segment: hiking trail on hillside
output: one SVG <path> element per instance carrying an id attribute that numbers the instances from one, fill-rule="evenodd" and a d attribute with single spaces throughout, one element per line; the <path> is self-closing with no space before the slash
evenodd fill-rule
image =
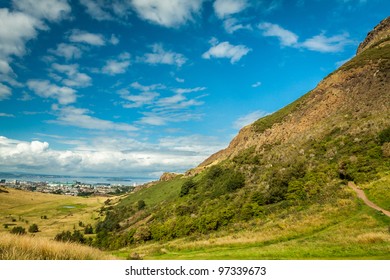
<path id="1" fill-rule="evenodd" d="M 348 182 L 348 186 L 350 187 L 357 193 L 358 197 L 362 199 L 366 205 L 372 208 L 381 212 L 387 216 L 390 217 L 390 211 L 388 211 L 378 206 L 369 200 L 366 196 L 363 190 L 362 190 L 353 182 Z"/>

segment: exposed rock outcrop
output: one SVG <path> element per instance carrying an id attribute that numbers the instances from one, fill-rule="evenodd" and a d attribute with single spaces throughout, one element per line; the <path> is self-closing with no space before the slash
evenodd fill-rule
<path id="1" fill-rule="evenodd" d="M 381 21 L 373 30 L 368 33 L 365 39 L 359 46 L 357 50 L 357 54 L 359 54 L 363 51 L 367 49 L 371 46 L 385 39 L 390 37 L 390 17 L 387 17 L 387 18 Z"/>

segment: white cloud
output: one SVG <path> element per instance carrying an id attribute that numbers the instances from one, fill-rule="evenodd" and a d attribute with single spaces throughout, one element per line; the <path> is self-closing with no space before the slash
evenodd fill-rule
<path id="1" fill-rule="evenodd" d="M 281 46 L 286 46 L 320 52 L 326 53 L 333 52 L 339 52 L 343 51 L 345 46 L 355 43 L 349 39 L 349 35 L 345 33 L 328 37 L 327 37 L 322 33 L 306 40 L 302 42 L 298 42 L 298 36 L 294 33 L 281 27 L 280 25 L 265 22 L 258 25 L 258 29 L 263 30 L 263 36 L 268 37 L 276 37 L 279 39 Z"/>
<path id="2" fill-rule="evenodd" d="M 67 87 L 60 87 L 56 85 L 52 84 L 46 80 L 28 80 L 27 85 L 30 90 L 34 91 L 36 95 L 45 98 L 49 98 L 56 99 L 60 104 L 64 105 L 73 103 L 77 100 L 76 92 L 74 89 Z"/>
<path id="3" fill-rule="evenodd" d="M 239 13 L 245 9 L 249 6 L 249 3 L 245 0 L 216 0 L 213 5 L 214 9 L 215 12 L 218 18 L 223 19 L 233 14 Z"/>
<path id="4" fill-rule="evenodd" d="M 11 89 L 5 85 L 1 83 L 0 84 L 0 101 L 3 100 L 8 99 L 12 94 Z"/>
<path id="5" fill-rule="evenodd" d="M 110 121 L 97 118 L 89 115 L 91 112 L 86 109 L 71 107 L 65 107 L 58 109 L 58 117 L 56 121 L 51 121 L 62 125 L 71 126 L 93 130 L 124 131 L 134 131 L 138 129 L 135 126 L 124 123 L 118 123 Z"/>
<path id="6" fill-rule="evenodd" d="M 15 115 L 6 113 L 0 113 L 0 117 L 15 117 Z"/>
<path id="7" fill-rule="evenodd" d="M 154 91 L 160 89 L 164 89 L 167 87 L 162 84 L 143 85 L 138 82 L 133 82 L 130 87 L 141 92 L 142 93 L 136 94 L 130 94 L 130 91 L 127 89 L 122 89 L 117 92 L 124 100 L 131 102 L 129 103 L 127 102 L 122 104 L 124 108 L 138 108 L 142 107 L 146 105 L 151 105 L 155 103 L 157 98 L 161 95 L 157 92 Z"/>
<path id="8" fill-rule="evenodd" d="M 201 119 L 202 115 L 185 111 L 177 111 L 161 110 L 163 111 L 142 112 L 143 116 L 138 122 L 138 123 L 156 126 L 162 126 L 166 125 L 170 123 L 184 122 L 192 120 L 197 120 Z"/>
<path id="9" fill-rule="evenodd" d="M 165 85 L 161 84 L 154 84 L 146 86 L 141 84 L 138 82 L 133 82 L 130 86 L 135 89 L 142 91 L 152 91 L 158 89 L 165 89 L 166 87 Z"/>
<path id="10" fill-rule="evenodd" d="M 17 56 L 23 56 L 26 51 L 25 45 L 27 41 L 34 39 L 37 35 L 37 29 L 42 28 L 42 23 L 35 18 L 26 14 L 18 12 L 11 12 L 7 9 L 0 9 L 0 17 L 1 21 L 0 28 L 0 70 L 3 73 L 8 73 L 12 71 L 11 67 L 9 65 L 11 59 L 10 57 L 14 55 Z"/>
<path id="11" fill-rule="evenodd" d="M 251 51 L 251 49 L 246 47 L 245 45 L 231 45 L 228 41 L 217 44 L 216 40 L 211 40 L 211 43 L 214 44 L 209 50 L 202 55 L 203 59 L 220 58 L 225 58 L 229 59 L 232 64 L 239 61 L 240 59 Z"/>
<path id="12" fill-rule="evenodd" d="M 94 19 L 99 21 L 110 20 L 114 20 L 123 23 L 122 20 L 127 18 L 131 13 L 131 5 L 130 1 L 126 0 L 125 1 L 121 0 L 113 0 L 109 1 L 105 0 L 80 0 L 80 2 L 86 9 L 86 13 L 90 15 Z"/>
<path id="13" fill-rule="evenodd" d="M 261 118 L 268 115 L 269 113 L 259 110 L 257 110 L 239 118 L 233 123 L 233 128 L 238 129 L 240 129 L 247 125 L 248 125 Z"/>
<path id="14" fill-rule="evenodd" d="M 109 41 L 112 45 L 116 45 L 119 44 L 119 38 L 117 37 L 113 34 L 112 34 L 109 40 Z"/>
<path id="15" fill-rule="evenodd" d="M 177 94 L 172 96 L 159 99 L 156 105 L 164 109 L 162 110 L 164 111 L 170 109 L 178 110 L 185 109 L 192 106 L 198 106 L 204 104 L 204 102 L 203 101 L 199 101 L 195 99 L 190 99 L 188 100 L 184 95 L 180 94 Z M 159 110 L 154 110 L 157 111 Z"/>
<path id="16" fill-rule="evenodd" d="M 115 60 L 111 59 L 106 62 L 102 69 L 102 73 L 110 75 L 115 75 L 125 73 L 131 62 L 130 61 L 130 54 L 126 53 L 123 53 L 118 56 L 119 60 Z"/>
<path id="17" fill-rule="evenodd" d="M 52 65 L 52 69 L 57 71 L 66 75 L 68 77 L 65 79 L 61 79 L 61 82 L 65 85 L 69 87 L 87 87 L 91 85 L 91 77 L 84 73 L 80 73 L 78 69 L 80 65 L 76 64 L 65 65 L 61 64 L 55 63 L 53 64 Z"/>
<path id="18" fill-rule="evenodd" d="M 7 74 L 9 74 L 13 72 L 13 70 L 12 69 L 7 61 L 3 60 L 0 59 L 0 73 Z"/>
<path id="19" fill-rule="evenodd" d="M 131 3 L 134 9 L 141 18 L 146 20 L 152 23 L 160 25 L 167 27 L 178 27 L 184 24 L 189 21 L 193 20 L 194 15 L 197 15 L 200 11 L 202 7 L 203 0 L 172 0 L 168 1 L 162 0 L 132 0 Z"/>
<path id="20" fill-rule="evenodd" d="M 140 58 L 140 60 L 146 63 L 151 64 L 161 64 L 176 65 L 177 67 L 181 67 L 182 65 L 186 63 L 187 59 L 184 55 L 170 51 L 166 51 L 161 44 L 154 44 L 152 47 L 152 53 L 146 53 L 143 58 Z"/>
<path id="21" fill-rule="evenodd" d="M 261 86 L 262 83 L 258 81 L 258 82 L 255 83 L 251 85 L 253 88 L 257 88 L 257 87 Z"/>
<path id="22" fill-rule="evenodd" d="M 159 93 L 147 91 L 141 93 L 137 95 L 131 94 L 128 93 L 130 92 L 123 92 L 123 90 L 120 94 L 123 99 L 131 102 L 123 104 L 124 109 L 125 108 L 138 108 L 143 106 L 152 104 L 159 95 Z"/>
<path id="23" fill-rule="evenodd" d="M 103 10 L 103 4 L 101 1 L 91 0 L 80 0 L 80 3 L 86 7 L 86 12 L 93 18 L 99 21 L 108 20 L 112 20 L 114 19 L 111 14 Z"/>
<path id="24" fill-rule="evenodd" d="M 146 124 L 150 125 L 159 126 L 167 125 L 168 123 L 183 122 L 193 120 L 197 120 L 201 119 L 202 115 L 197 113 L 192 113 L 191 107 L 199 106 L 205 103 L 199 99 L 204 96 L 199 96 L 192 99 L 188 99 L 187 97 L 182 94 L 178 93 L 171 96 L 161 98 L 153 101 L 149 108 L 152 108 L 152 110 L 147 112 L 142 112 L 143 116 L 138 122 L 142 124 Z"/>
<path id="25" fill-rule="evenodd" d="M 72 42 L 79 43 L 83 43 L 95 46 L 103 46 L 106 44 L 103 35 L 100 34 L 96 34 L 84 31 L 77 29 L 73 29 L 68 39 Z"/>
<path id="26" fill-rule="evenodd" d="M 143 117 L 139 120 L 140 123 L 145 124 L 156 126 L 162 126 L 167 124 L 170 120 L 158 114 L 151 112 L 145 112 Z"/>
<path id="27" fill-rule="evenodd" d="M 125 73 L 127 69 L 130 64 L 130 61 L 121 61 L 113 60 L 109 60 L 105 63 L 107 64 L 102 68 L 102 73 L 110 75 L 115 75 Z"/>
<path id="28" fill-rule="evenodd" d="M 175 80 L 179 83 L 183 83 L 186 81 L 184 79 L 176 77 Z"/>
<path id="29" fill-rule="evenodd" d="M 51 21 L 58 21 L 64 19 L 71 12 L 71 8 L 67 0 L 13 0 L 13 6 L 17 9 L 36 18 L 41 19 L 45 19 Z"/>
<path id="30" fill-rule="evenodd" d="M 138 94 L 130 93 L 130 90 L 126 88 L 119 90 L 118 93 L 126 102 L 121 103 L 124 108 L 140 108 L 145 106 L 150 111 L 142 112 L 143 116 L 137 123 L 158 126 L 165 125 L 172 122 L 182 122 L 192 120 L 199 120 L 202 115 L 191 112 L 192 108 L 203 104 L 205 103 L 199 99 L 207 95 L 204 94 L 190 99 L 184 95 L 190 93 L 195 93 L 203 91 L 207 88 L 204 87 L 168 89 L 163 84 L 143 85 L 138 82 L 134 82 L 129 86 L 133 89 L 142 92 Z M 175 94 L 168 96 L 165 93 L 163 98 L 157 90 L 167 90 L 174 92 Z"/>
<path id="31" fill-rule="evenodd" d="M 347 33 L 343 33 L 345 34 L 336 35 L 329 37 L 327 37 L 322 34 L 318 35 L 306 40 L 301 44 L 299 45 L 305 48 L 314 51 L 322 52 L 326 53 L 331 52 L 339 52 L 343 50 L 345 46 L 353 43 L 353 41 L 349 39 L 349 35 Z"/>
<path id="32" fill-rule="evenodd" d="M 63 43 L 59 43 L 61 44 L 58 44 L 56 49 L 50 49 L 49 52 L 61 57 L 64 57 L 66 60 L 77 59 L 81 57 L 82 53 L 81 49 L 76 46 L 69 44 Z"/>
<path id="33" fill-rule="evenodd" d="M 258 28 L 263 31 L 263 36 L 270 37 L 277 37 L 279 40 L 282 46 L 293 46 L 297 44 L 298 42 L 298 36 L 294 33 L 281 27 L 279 25 L 266 22 L 264 22 L 260 24 L 259 23 Z"/>
<path id="34" fill-rule="evenodd" d="M 225 19 L 223 23 L 224 28 L 227 33 L 232 34 L 237 31 L 241 29 L 253 30 L 250 24 L 245 25 L 238 22 L 238 20 L 234 18 L 227 18 L 229 19 Z"/>
<path id="35" fill-rule="evenodd" d="M 14 86 L 18 83 L 9 75 L 14 75 L 15 76 L 10 65 L 14 56 L 22 57 L 26 52 L 26 43 L 31 40 L 36 38 L 39 30 L 46 30 L 49 28 L 45 25 L 44 20 L 55 21 L 59 21 L 68 15 L 70 11 L 70 7 L 66 0 L 39 0 L 35 1 L 29 0 L 14 0 L 13 5 L 17 10 L 12 12 L 5 8 L 0 8 L 0 75 L 7 75 L 0 80 L 9 80 Z"/>
<path id="36" fill-rule="evenodd" d="M 194 167 L 211 154 L 223 148 L 228 143 L 223 143 L 217 138 L 200 135 L 191 135 L 186 137 L 167 137 L 158 139 L 157 144 L 142 142 L 126 137 L 99 137 L 87 139 L 71 139 L 63 141 L 72 145 L 72 149 L 62 150 L 53 149 L 47 141 L 21 141 L 0 136 L 0 169 L 10 171 L 34 171 L 42 173 L 86 175 L 119 174 L 129 176 L 155 178 L 161 175 L 163 171 L 182 172 Z"/>
<path id="37" fill-rule="evenodd" d="M 196 87 L 194 88 L 180 88 L 175 90 L 176 93 L 180 94 L 196 92 L 203 91 L 207 89 L 206 87 Z"/>

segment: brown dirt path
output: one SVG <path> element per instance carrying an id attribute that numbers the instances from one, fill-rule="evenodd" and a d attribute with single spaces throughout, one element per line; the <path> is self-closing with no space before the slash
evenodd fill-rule
<path id="1" fill-rule="evenodd" d="M 348 182 L 348 186 L 352 188 L 357 194 L 359 198 L 361 198 L 364 202 L 365 204 L 374 209 L 380 211 L 387 216 L 390 217 L 390 211 L 388 211 L 378 206 L 369 200 L 366 196 L 363 190 L 362 190 L 353 182 Z"/>

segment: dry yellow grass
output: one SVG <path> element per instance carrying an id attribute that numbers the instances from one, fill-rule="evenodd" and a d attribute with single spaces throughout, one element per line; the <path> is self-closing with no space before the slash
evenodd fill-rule
<path id="1" fill-rule="evenodd" d="M 63 243 L 49 240 L 46 238 L 27 236 L 21 236 L 4 233 L 0 235 L 0 260 L 110 260 L 115 259 L 115 257 L 93 248 L 72 243 Z"/>
<path id="2" fill-rule="evenodd" d="M 356 239 L 358 243 L 366 244 L 379 243 L 386 242 L 390 242 L 390 236 L 388 233 L 382 232 L 370 232 L 368 233 L 362 234 L 358 236 L 357 237 Z"/>

